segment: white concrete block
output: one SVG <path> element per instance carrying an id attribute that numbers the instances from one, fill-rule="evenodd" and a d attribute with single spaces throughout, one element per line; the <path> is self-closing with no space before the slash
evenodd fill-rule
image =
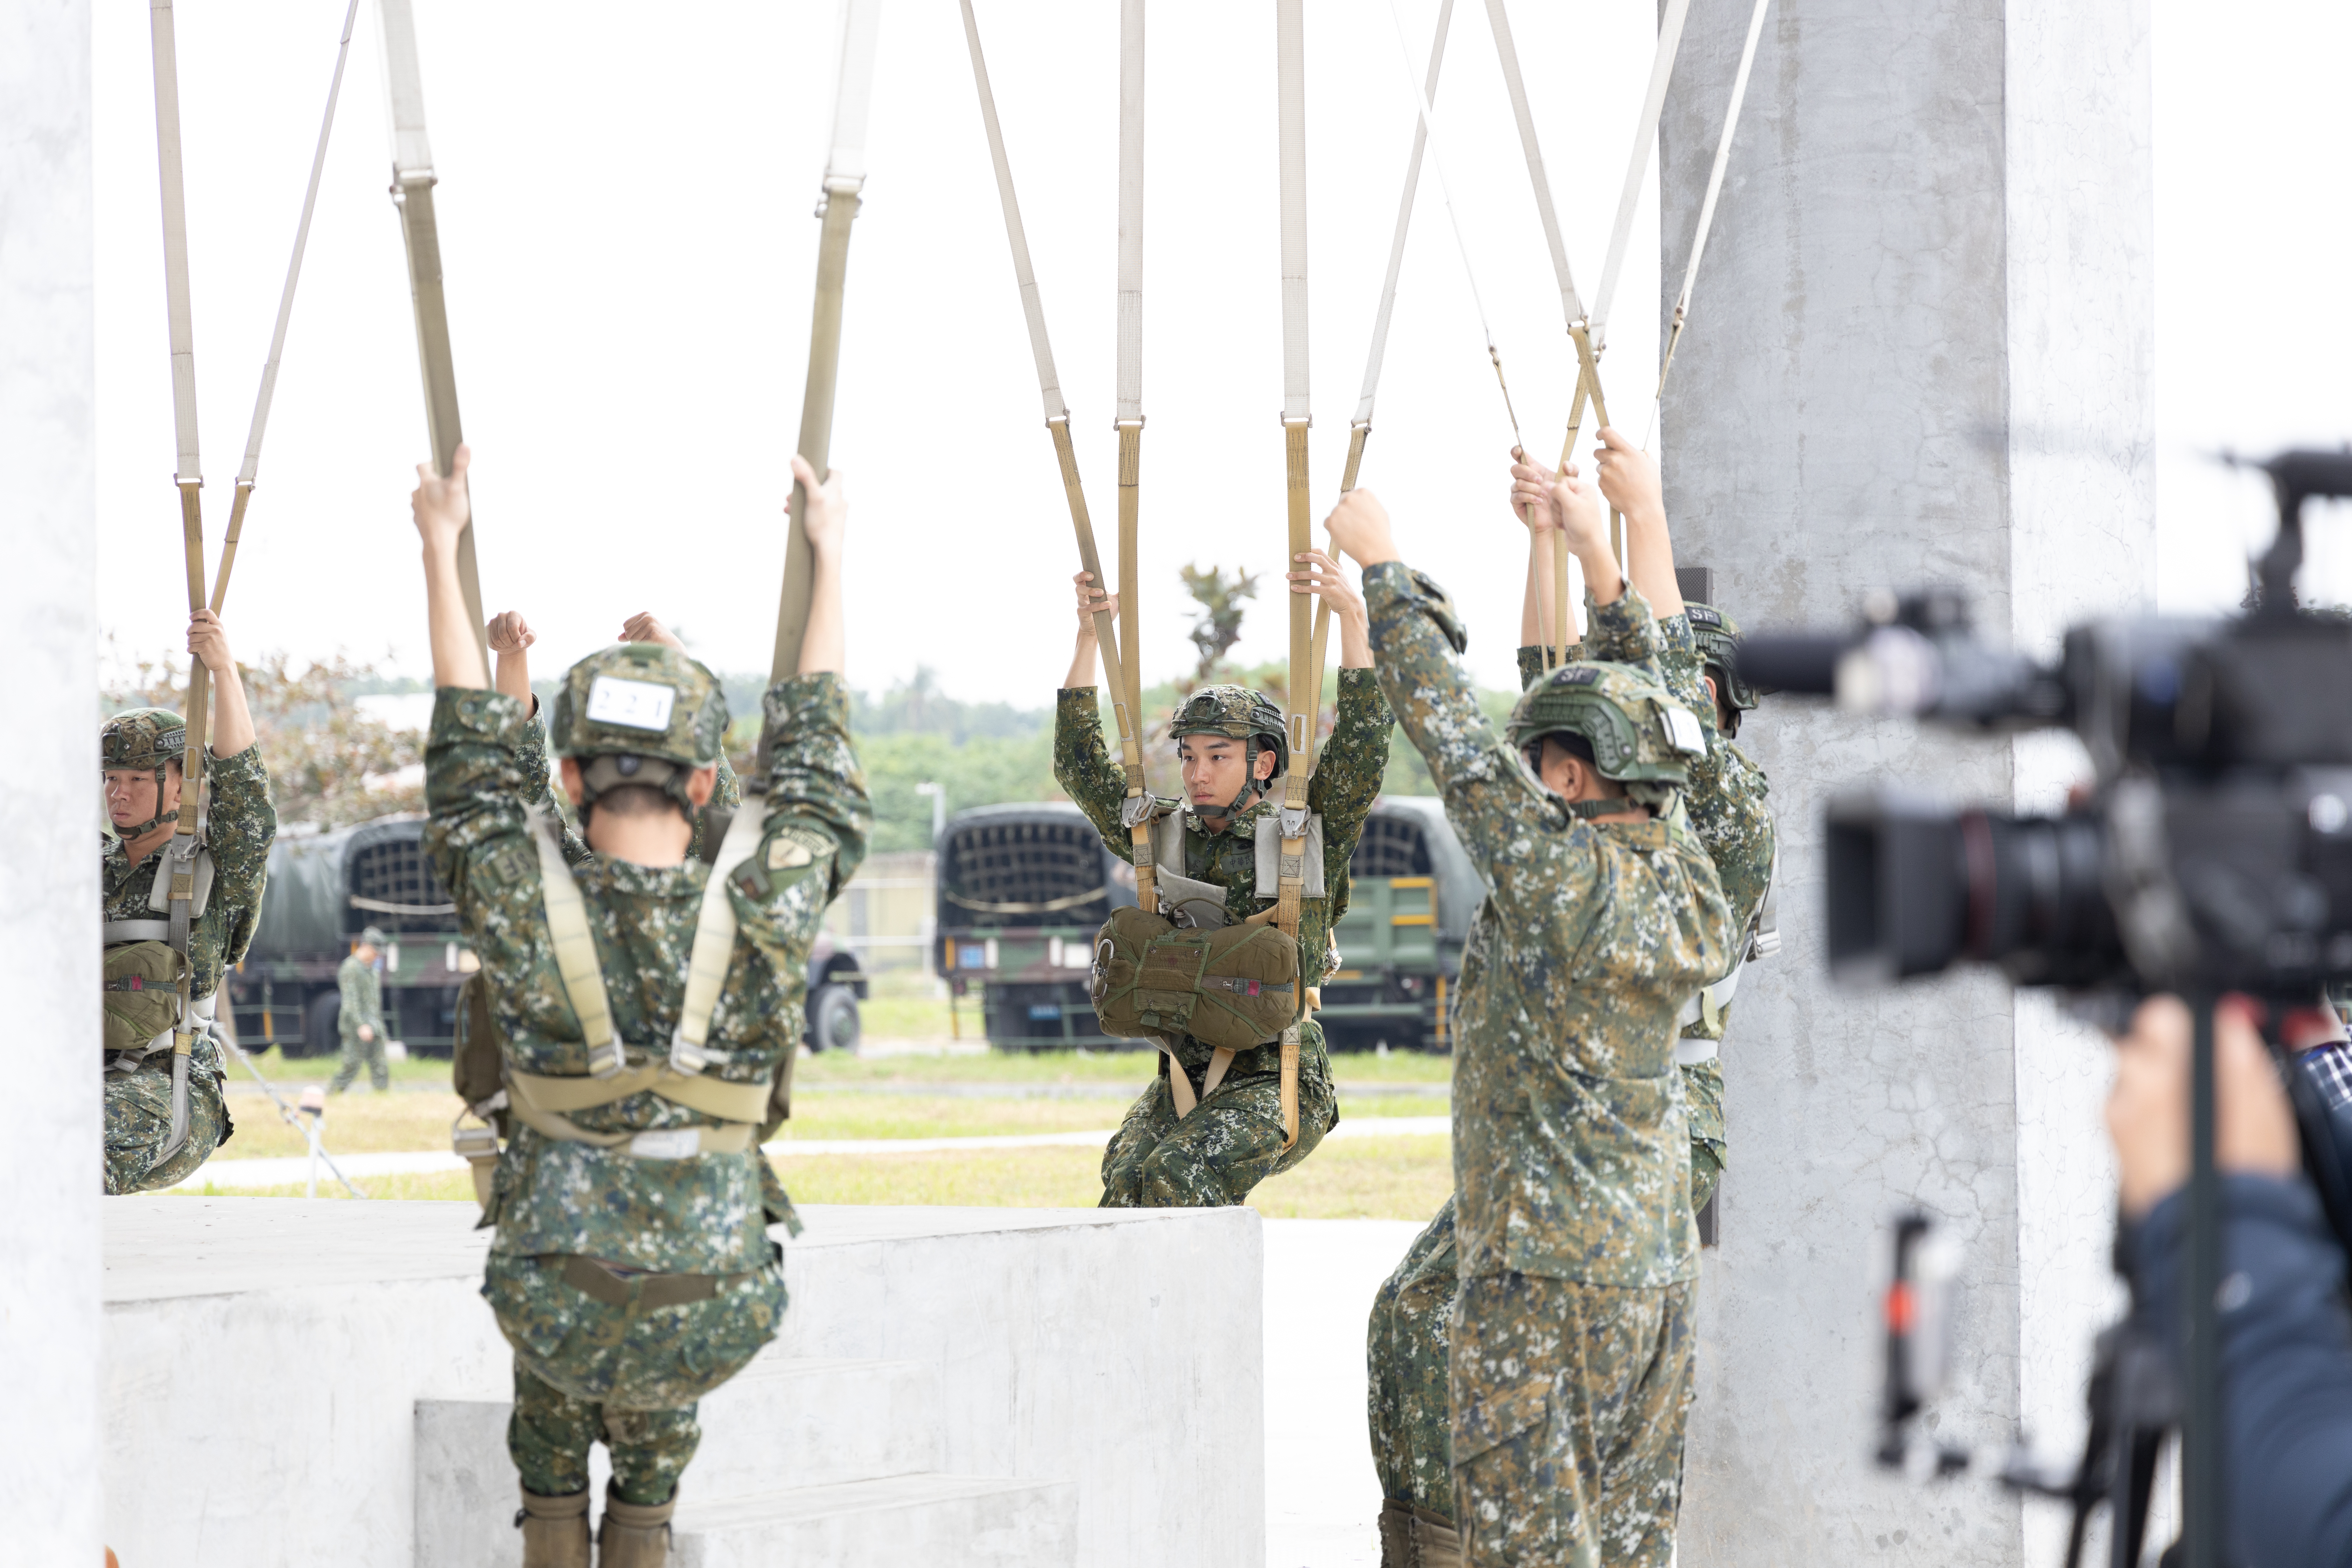
<path id="1" fill-rule="evenodd" d="M 673 1561 L 678 1568 L 774 1568 L 781 1564 L 824 1564 L 831 1568 L 891 1568 L 919 1563 L 929 1568 L 1075 1568 L 1079 1562 L 1076 1489 L 1066 1483 L 932 1475 L 912 1475 L 881 1479 L 793 1489 L 771 1498 L 705 1504 L 682 1500 L 675 1530 Z M 1129 1562 L 1156 1557 L 1150 1543 L 1138 1543 L 1134 1552 L 1096 1561 Z"/>
<path id="2" fill-rule="evenodd" d="M 204 1568 L 331 1562 L 341 1568 L 409 1568 L 417 1562 L 418 1402 L 503 1405 L 510 1396 L 510 1358 L 477 1289 L 486 1240 L 468 1205 L 152 1197 L 107 1205 L 106 1485 L 108 1534 L 126 1561 Z M 1163 1213 L 816 1207 L 785 1257 L 792 1302 L 773 1355 L 782 1360 L 918 1363 L 937 1378 L 937 1468 L 950 1476 L 1067 1484 L 1075 1499 L 1076 1562 L 1258 1566 L 1265 1552 L 1261 1249 L 1257 1216 L 1248 1209 Z M 474 1485 L 486 1508 L 513 1483 L 479 1463 Z M 708 1440 L 686 1487 L 729 1466 Z M 1034 1521 L 1004 1537 L 1025 1552 Z M 234 1457 L 234 1463 L 190 1465 L 202 1453 Z M 482 1562 L 512 1530 L 476 1548 Z"/>

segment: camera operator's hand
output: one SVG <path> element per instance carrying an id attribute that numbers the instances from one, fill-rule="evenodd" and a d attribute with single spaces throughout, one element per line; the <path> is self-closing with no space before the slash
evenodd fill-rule
<path id="1" fill-rule="evenodd" d="M 2137 1219 L 2188 1180 L 2190 1163 L 2189 1142 L 2189 1072 L 2193 1023 L 2188 1007 L 2175 996 L 2150 998 L 2136 1013 L 2131 1032 L 2117 1042 L 2117 1071 L 2107 1108 L 2107 1121 L 2117 1152 L 2122 1204 L 2126 1216 Z M 2299 1169 L 2299 1148 L 2291 1107 L 2244 1001 L 2231 997 L 2217 1007 L 2215 1023 L 2216 1163 L 2222 1170 L 2285 1178 Z"/>

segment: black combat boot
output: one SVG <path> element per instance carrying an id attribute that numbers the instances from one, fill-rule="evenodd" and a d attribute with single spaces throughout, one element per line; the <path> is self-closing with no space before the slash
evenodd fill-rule
<path id="1" fill-rule="evenodd" d="M 621 1500 L 608 1482 L 606 1500 L 598 1534 L 598 1568 L 667 1568 L 671 1534 L 671 1520 L 677 1506 L 676 1491 L 667 1501 L 656 1505 L 635 1505 Z"/>
<path id="2" fill-rule="evenodd" d="M 522 1507 L 515 1521 L 522 1534 L 522 1568 L 590 1568 L 589 1493 L 585 1490 L 562 1496 L 540 1496 L 526 1489 L 521 1491 Z"/>

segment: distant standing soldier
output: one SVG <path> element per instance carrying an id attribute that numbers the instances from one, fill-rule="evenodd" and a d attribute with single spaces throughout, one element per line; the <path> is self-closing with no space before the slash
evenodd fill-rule
<path id="1" fill-rule="evenodd" d="M 423 541 L 437 700 L 427 743 L 428 847 L 482 969 L 512 1128 L 493 1175 L 486 1221 L 496 1226 L 482 1290 L 513 1351 L 515 1395 L 508 1444 L 520 1480 L 523 1568 L 588 1568 L 590 1449 L 604 1441 L 614 1467 L 595 1552 L 601 1568 L 663 1568 L 682 1476 L 699 1442 L 698 1401 L 741 1370 L 777 1332 L 787 1303 L 780 1252 L 767 1226 L 799 1223 L 758 1142 L 786 1113 L 810 950 L 828 906 L 863 858 L 871 810 L 848 732 L 840 569 L 845 509 L 838 469 L 824 485 L 797 458 L 814 576 L 798 674 L 770 686 L 763 701 L 767 787 L 754 818 L 737 814 L 716 868 L 690 855 L 693 812 L 711 800 L 727 712 L 715 678 L 675 648 L 649 640 L 604 648 L 572 666 L 553 705 L 549 736 L 592 854 L 574 872 L 550 818 L 525 809 L 529 703 L 492 689 L 459 588 L 456 542 L 468 517 L 464 447 L 446 481 L 423 465 L 412 505 Z"/>
<path id="2" fill-rule="evenodd" d="M 209 1029 L 223 970 L 242 958 L 256 928 L 277 819 L 241 679 L 222 625 L 208 610 L 191 616 L 187 648 L 208 670 L 212 686 L 211 742 L 204 777 L 210 808 L 202 815 L 186 953 L 195 1019 L 187 1079 L 188 1120 L 184 1138 L 173 1142 L 173 1071 L 181 956 L 170 947 L 169 879 L 158 875 L 180 811 L 186 731 L 183 716 L 157 707 L 132 710 L 108 720 L 100 731 L 102 780 L 110 830 L 100 848 L 105 975 L 104 1182 L 110 1194 L 168 1188 L 194 1172 L 233 1131 L 223 1091 L 226 1067 Z"/>
<path id="3" fill-rule="evenodd" d="M 389 1074 L 385 1048 L 379 962 L 387 939 L 380 929 L 371 925 L 364 930 L 357 945 L 339 967 L 341 1065 L 330 1086 L 330 1093 L 341 1093 L 353 1082 L 364 1060 L 375 1091 L 389 1090 Z"/>
<path id="4" fill-rule="evenodd" d="M 1684 1082 L 1674 1059 L 1677 1016 L 1685 1000 L 1727 968 L 1735 928 L 1712 861 L 1673 809 L 1705 740 L 1697 718 L 1668 695 L 1655 666 L 1586 662 L 1553 671 L 1523 695 L 1498 737 L 1454 658 L 1464 641 L 1443 592 L 1399 561 L 1383 510 L 1360 489 L 1345 498 L 1329 522 L 1333 541 L 1363 563 L 1381 681 L 1442 791 L 1450 822 L 1491 885 L 1465 947 L 1455 1017 L 1454 1265 L 1461 1281 L 1451 1312 L 1449 1460 L 1462 1539 L 1442 1542 L 1468 1564 L 1578 1563 L 1621 1563 L 1664 1568 L 1673 1557 L 1696 1266 Z M 1591 486 L 1570 479 L 1558 492 L 1565 532 L 1580 558 L 1600 630 L 1630 637 L 1650 612 L 1610 556 Z M 1383 1510 L 1383 1552 L 1390 1561 L 1437 1561 L 1418 1529 Z"/>
<path id="5" fill-rule="evenodd" d="M 1241 1204 L 1259 1183 L 1304 1161 L 1339 1116 L 1320 1026 L 1310 1017 L 1302 1025 L 1297 1090 L 1297 1137 L 1287 1149 L 1280 1100 L 1280 1048 L 1274 1041 L 1232 1055 L 1221 1079 L 1214 1075 L 1213 1047 L 1187 1034 L 1161 1052 L 1158 1077 L 1135 1103 L 1104 1153 L 1103 1206 L 1212 1206 Z M 1288 757 L 1282 712 L 1270 700 L 1238 684 L 1198 688 L 1178 709 L 1169 728 L 1181 763 L 1186 798 L 1150 801 L 1161 879 L 1190 879 L 1223 906 L 1210 916 L 1218 923 L 1245 921 L 1275 906 L 1275 888 L 1259 883 L 1261 827 L 1271 833 Z M 1383 780 L 1392 721 L 1372 670 L 1364 603 L 1325 553 L 1311 551 L 1289 578 L 1293 591 L 1325 596 L 1341 627 L 1341 655 L 1333 732 L 1322 748 L 1308 793 L 1308 810 L 1321 816 L 1323 896 L 1303 900 L 1297 937 L 1299 984 L 1316 987 L 1337 963 L 1329 932 L 1349 904 L 1350 858 Z M 1122 817 L 1127 782 L 1105 746 L 1095 685 L 1098 651 L 1092 616 L 1098 608 L 1116 615 L 1118 596 L 1095 593 L 1089 573 L 1076 575 L 1079 629 L 1066 685 L 1056 696 L 1055 779 L 1088 816 L 1114 854 L 1132 860 L 1134 847 Z M 1177 1093 L 1171 1071 L 1183 1074 L 1185 1092 Z"/>

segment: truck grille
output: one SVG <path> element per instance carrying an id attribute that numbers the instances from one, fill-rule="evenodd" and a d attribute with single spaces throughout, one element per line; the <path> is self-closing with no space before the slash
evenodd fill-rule
<path id="1" fill-rule="evenodd" d="M 962 911 L 977 924 L 1085 923 L 1081 911 L 1107 897 L 1103 852 L 1097 830 L 1087 822 L 1028 821 L 975 824 L 954 832 L 946 843 L 939 874 L 942 898 L 950 908 Z"/>
<path id="2" fill-rule="evenodd" d="M 1418 824 L 1396 817 L 1376 815 L 1368 819 L 1350 862 L 1350 877 L 1357 879 L 1432 876 L 1433 865 L 1424 833 Z"/>
<path id="3" fill-rule="evenodd" d="M 348 868 L 351 909 L 346 920 L 352 931 L 371 923 L 404 931 L 454 929 L 456 922 L 450 895 L 440 882 L 418 840 L 394 838 L 368 845 L 352 852 Z"/>

